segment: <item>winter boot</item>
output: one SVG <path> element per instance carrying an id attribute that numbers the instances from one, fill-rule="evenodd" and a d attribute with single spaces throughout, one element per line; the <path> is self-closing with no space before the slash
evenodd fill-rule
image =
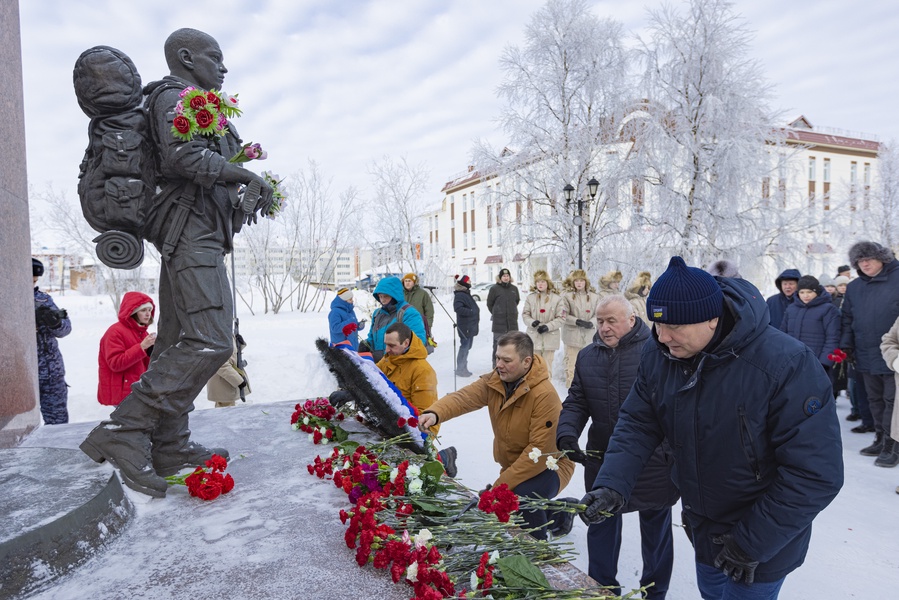
<path id="1" fill-rule="evenodd" d="M 439 451 L 439 455 L 447 476 L 451 478 L 455 478 L 457 474 L 456 460 L 457 456 L 457 450 L 453 445 L 447 448 Z"/>
<path id="2" fill-rule="evenodd" d="M 101 422 L 80 445 L 80 449 L 94 461 L 101 463 L 107 460 L 118 470 L 124 483 L 133 490 L 155 497 L 164 497 L 168 486 L 166 481 L 155 472 L 152 464 L 150 435 L 163 413 L 137 399 L 129 396 L 112 412 L 108 421 Z"/>
<path id="3" fill-rule="evenodd" d="M 231 457 L 225 448 L 208 448 L 198 443 L 190 441 L 190 431 L 188 427 L 189 419 L 189 411 L 176 416 L 166 414 L 162 416 L 152 434 L 152 460 L 153 466 L 157 473 L 163 477 L 173 475 L 186 468 L 194 468 L 201 466 L 215 454 L 219 455 L 227 460 Z"/>
<path id="4" fill-rule="evenodd" d="M 860 450 L 860 454 L 867 456 L 879 456 L 883 450 L 884 444 L 884 440 L 883 433 L 877 433 L 873 444 Z"/>
<path id="5" fill-rule="evenodd" d="M 875 461 L 875 466 L 890 468 L 897 466 L 899 463 L 899 447 L 891 437 L 885 435 L 882 451 Z"/>

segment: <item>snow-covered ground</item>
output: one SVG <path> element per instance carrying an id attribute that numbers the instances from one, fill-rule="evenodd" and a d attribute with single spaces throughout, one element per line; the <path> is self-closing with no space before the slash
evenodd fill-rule
<path id="1" fill-rule="evenodd" d="M 805 565 L 788 577 L 780 597 L 792 600 L 805 600 L 894 597 L 899 587 L 899 496 L 894 491 L 899 482 L 899 470 L 874 467 L 873 459 L 860 456 L 857 450 L 870 443 L 872 435 L 851 434 L 844 418 L 848 412 L 848 402 L 842 398 L 837 405 L 844 437 L 845 486 L 837 498 L 815 521 L 813 538 Z M 245 355 L 253 392 L 247 404 L 325 396 L 335 388 L 335 382 L 312 344 L 316 337 L 327 337 L 327 313 L 285 313 L 274 315 L 240 314 L 241 330 L 248 344 Z M 96 401 L 98 341 L 116 316 L 109 298 L 101 296 L 83 296 L 70 292 L 65 295 L 53 294 L 58 305 L 68 310 L 74 327 L 70 336 L 60 340 L 68 374 L 70 420 L 75 421 L 98 421 L 111 411 Z M 450 421 L 441 430 L 442 443 L 458 448 L 459 479 L 471 488 L 480 489 L 494 480 L 499 469 L 492 459 L 492 430 L 485 410 Z M 453 378 L 453 329 L 441 307 L 435 303 L 436 312 L 434 334 L 440 345 L 430 359 L 437 373 L 441 395 L 474 380 Z M 675 537 L 676 562 L 669 597 L 673 600 L 697 598 L 692 550 L 686 536 L 677 531 Z M 623 546 L 619 566 L 619 578 L 626 590 L 637 586 L 641 567 L 638 524 L 633 514 L 625 517 Z M 481 333 L 475 340 L 469 361 L 469 369 L 477 374 L 489 371 L 492 336 L 486 306 L 482 303 Z M 582 555 L 574 562 L 586 572 L 586 529 L 578 520 L 569 538 Z M 579 466 L 570 485 L 562 492 L 562 496 L 583 496 L 583 472 Z M 200 410 L 212 407 L 202 394 L 195 406 Z M 440 298 L 451 312 L 451 296 Z M 564 383 L 555 382 L 561 396 L 565 397 Z M 562 368 L 559 360 L 553 371 L 561 378 Z M 297 479 L 304 477 L 305 467 L 298 468 Z M 679 523 L 679 506 L 675 507 L 675 523 Z"/>

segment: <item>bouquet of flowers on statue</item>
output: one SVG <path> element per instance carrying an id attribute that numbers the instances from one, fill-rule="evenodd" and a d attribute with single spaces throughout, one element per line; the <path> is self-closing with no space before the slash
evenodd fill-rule
<path id="1" fill-rule="evenodd" d="M 188 142 L 192 140 L 194 135 L 221 136 L 227 133 L 227 123 L 229 118 L 240 116 L 241 112 L 238 106 L 237 95 L 229 95 L 217 90 L 206 91 L 190 86 L 180 92 L 181 99 L 175 106 L 175 116 L 171 130 L 172 134 L 177 138 L 183 141 Z"/>
<path id="2" fill-rule="evenodd" d="M 269 171 L 263 171 L 262 176 L 265 181 L 273 190 L 273 201 L 266 215 L 267 218 L 273 219 L 285 208 L 287 201 L 287 197 L 281 186 L 283 179 L 279 179 L 278 176 Z"/>

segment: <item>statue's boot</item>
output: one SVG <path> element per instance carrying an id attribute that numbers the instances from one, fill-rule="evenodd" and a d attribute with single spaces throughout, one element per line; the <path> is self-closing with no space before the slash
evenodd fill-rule
<path id="1" fill-rule="evenodd" d="M 196 442 L 190 441 L 189 416 L 189 411 L 193 409 L 192 405 L 188 411 L 178 415 L 165 414 L 159 421 L 152 435 L 152 461 L 155 471 L 163 477 L 175 474 L 186 468 L 194 468 L 201 466 L 215 454 L 222 456 L 226 460 L 230 458 L 228 451 L 223 448 L 208 448 Z"/>
<path id="2" fill-rule="evenodd" d="M 161 411 L 151 407 L 132 396 L 128 396 L 110 415 L 109 420 L 101 422 L 80 445 L 80 449 L 94 461 L 101 463 L 107 460 L 118 470 L 124 483 L 133 490 L 155 497 L 164 497 L 168 486 L 166 480 L 154 471 L 151 455 L 151 433 L 162 416 Z"/>

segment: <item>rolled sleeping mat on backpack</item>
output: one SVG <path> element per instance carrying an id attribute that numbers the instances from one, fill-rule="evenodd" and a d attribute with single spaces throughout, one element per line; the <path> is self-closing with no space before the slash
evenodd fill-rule
<path id="1" fill-rule="evenodd" d="M 144 257 L 143 242 L 131 233 L 115 230 L 110 230 L 91 240 L 97 244 L 96 249 L 98 258 L 106 265 L 112 268 L 130 270 L 140 266 Z"/>

